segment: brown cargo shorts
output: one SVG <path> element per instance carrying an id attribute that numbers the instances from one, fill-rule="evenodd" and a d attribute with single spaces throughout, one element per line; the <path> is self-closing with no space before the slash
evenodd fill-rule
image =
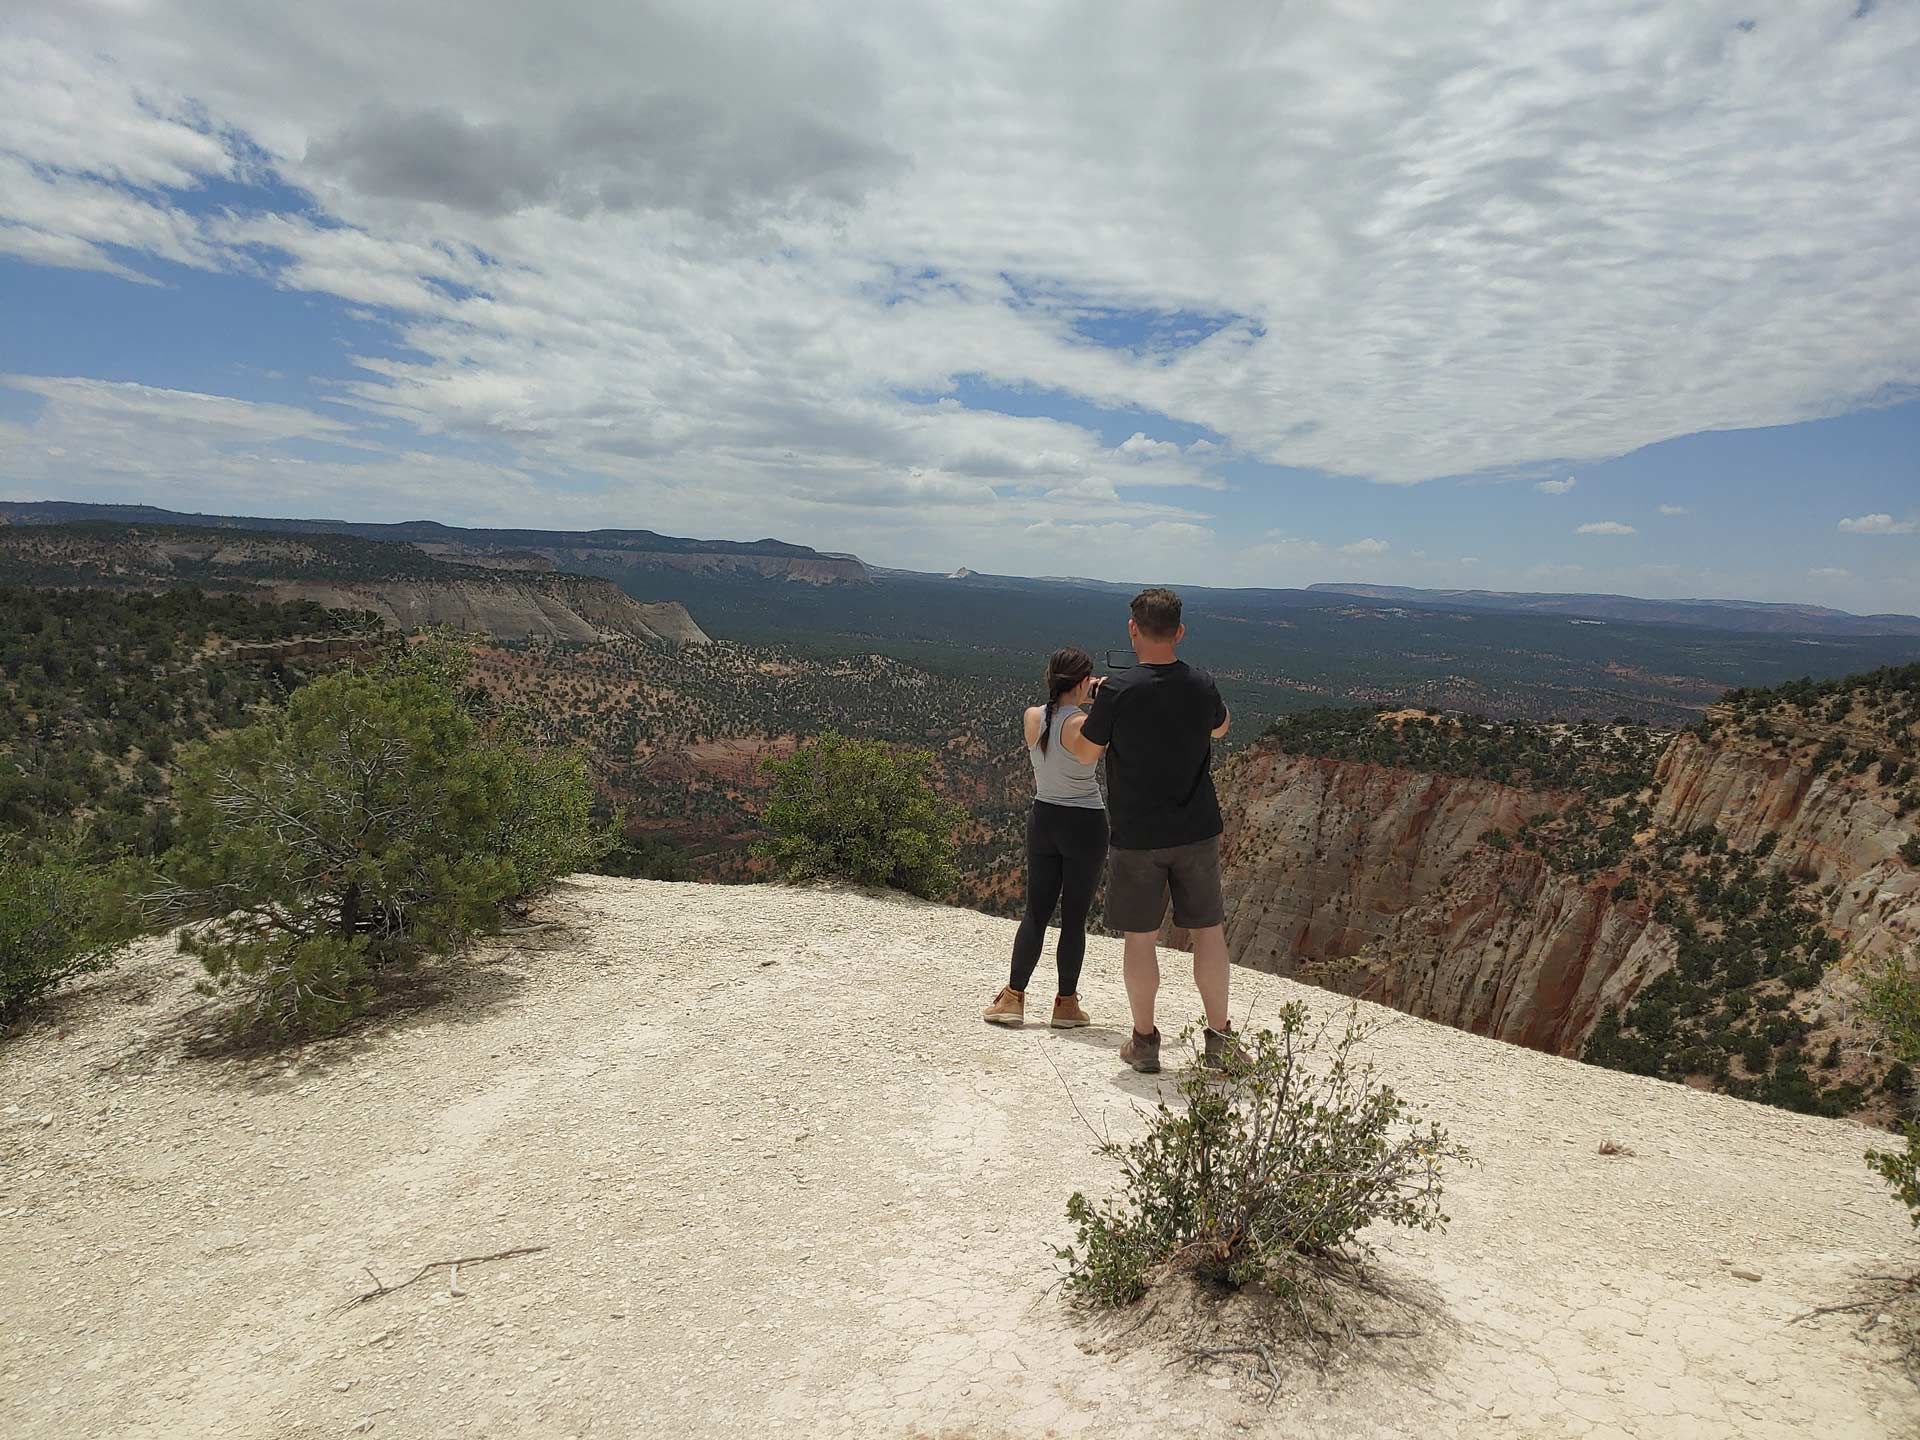
<path id="1" fill-rule="evenodd" d="M 1224 923 L 1224 906 L 1220 865 L 1220 836 L 1183 845 L 1147 850 L 1110 849 L 1104 917 L 1109 928 L 1132 934 L 1159 930 L 1171 891 L 1174 925 L 1192 930 Z"/>

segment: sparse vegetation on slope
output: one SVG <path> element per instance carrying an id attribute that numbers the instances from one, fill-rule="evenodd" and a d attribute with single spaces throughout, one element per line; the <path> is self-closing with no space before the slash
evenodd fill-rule
<path id="1" fill-rule="evenodd" d="M 803 659 L 781 650 L 728 643 L 671 651 L 612 639 L 588 645 L 488 645 L 475 648 L 474 678 L 502 702 L 526 710 L 545 738 L 585 750 L 604 796 L 627 810 L 629 854 L 655 878 L 743 879 L 766 868 L 751 856 L 751 845 L 766 835 L 763 812 L 773 782 L 761 761 L 788 754 L 803 738 L 831 732 L 932 753 L 928 774 L 937 792 L 966 811 L 955 841 L 955 900 L 1002 913 L 1016 907 L 1020 825 L 1031 789 L 1018 720 L 1029 689 L 1016 679 L 945 675 L 880 656 Z"/>
<path id="2" fill-rule="evenodd" d="M 1384 765 L 1549 791 L 1577 791 L 1602 798 L 1635 793 L 1651 782 L 1654 765 L 1669 734 L 1622 719 L 1611 722 L 1549 723 L 1380 707 L 1322 707 L 1279 717 L 1265 734 L 1286 753 Z"/>
<path id="3" fill-rule="evenodd" d="M 1708 828 L 1683 836 L 1661 835 L 1636 856 L 1633 880 L 1655 895 L 1653 917 L 1673 932 L 1678 962 L 1641 991 L 1624 1011 L 1603 1014 L 1582 1056 L 1593 1063 L 1674 1080 L 1705 1076 L 1731 1094 L 1809 1113 L 1840 1115 L 1859 1107 L 1866 1094 L 1858 1082 L 1829 1083 L 1806 1046 L 1812 1024 L 1797 1011 L 1794 998 L 1813 989 L 1827 966 L 1838 960 L 1842 946 L 1824 927 L 1816 893 L 1783 870 L 1766 866 L 1769 844 L 1760 853 L 1731 851 L 1723 836 Z"/>
<path id="4" fill-rule="evenodd" d="M 338 638 L 366 624 L 366 618 L 302 603 L 279 605 L 185 589 L 155 595 L 87 590 L 50 592 L 0 585 L 0 830 L 13 834 L 31 851 L 75 832 L 88 855 L 155 854 L 171 841 L 170 772 L 178 747 L 244 723 L 259 706 L 277 704 L 328 660 L 269 643 Z"/>

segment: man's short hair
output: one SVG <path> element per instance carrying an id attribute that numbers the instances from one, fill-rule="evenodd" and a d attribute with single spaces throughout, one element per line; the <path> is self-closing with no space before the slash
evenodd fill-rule
<path id="1" fill-rule="evenodd" d="M 1144 589 L 1132 599 L 1130 608 L 1133 621 L 1142 634 L 1157 640 L 1173 640 L 1182 625 L 1182 599 L 1173 590 L 1162 587 Z"/>

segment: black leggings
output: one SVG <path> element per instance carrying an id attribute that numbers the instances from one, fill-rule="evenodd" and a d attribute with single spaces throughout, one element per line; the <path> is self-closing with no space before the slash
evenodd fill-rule
<path id="1" fill-rule="evenodd" d="M 1027 905 L 1012 951 L 1010 987 L 1024 992 L 1040 958 L 1047 925 L 1058 902 L 1060 909 L 1061 931 L 1057 953 L 1058 995 L 1076 995 L 1085 949 L 1085 926 L 1102 872 L 1108 846 L 1108 821 L 1104 809 L 1070 807 L 1035 801 L 1030 814 L 1027 831 Z"/>

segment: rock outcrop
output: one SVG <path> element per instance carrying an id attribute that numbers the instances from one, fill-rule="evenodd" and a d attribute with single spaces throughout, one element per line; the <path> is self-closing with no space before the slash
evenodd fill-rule
<path id="1" fill-rule="evenodd" d="M 1564 810 L 1573 797 L 1376 765 L 1284 754 L 1259 746 L 1223 769 L 1220 788 L 1228 825 L 1224 845 L 1230 951 L 1237 960 L 1483 1034 L 1557 1053 L 1574 1054 L 1607 1004 L 1622 1003 L 1672 961 L 1672 944 L 1640 904 L 1612 901 L 1609 881 L 1583 881 L 1551 872 L 1537 854 L 1489 847 L 1481 836 Z"/>
<path id="2" fill-rule="evenodd" d="M 1565 814 L 1579 797 L 1367 763 L 1286 754 L 1263 742 L 1221 768 L 1227 931 L 1234 959 L 1482 1034 L 1565 1055 L 1577 1055 L 1605 1009 L 1624 1005 L 1674 964 L 1677 940 L 1639 893 L 1615 894 L 1628 862 L 1586 877 L 1551 869 L 1538 852 L 1483 841 L 1530 818 Z M 1674 736 L 1659 761 L 1650 795 L 1653 828 L 1671 834 L 1711 825 L 1737 850 L 1750 851 L 1774 834 L 1768 863 L 1819 889 L 1829 932 L 1841 941 L 1845 959 L 1822 983 L 1815 1005 L 1847 986 L 1855 965 L 1920 945 L 1920 870 L 1899 856 L 1915 822 L 1896 818 L 1896 797 L 1871 775 L 1814 766 L 1805 751 L 1779 753 L 1737 737 L 1707 742 L 1689 730 Z"/>
<path id="3" fill-rule="evenodd" d="M 508 572 L 496 572 L 456 581 L 384 580 L 345 582 L 294 580 L 275 582 L 263 587 L 277 601 L 309 600 L 329 608 L 372 612 L 388 625 L 407 630 L 441 626 L 510 643 L 539 639 L 583 643 L 615 635 L 668 645 L 711 643 L 682 605 L 676 602 L 644 604 L 633 600 L 609 582 L 584 580 L 569 576 L 514 576 Z"/>
<path id="4" fill-rule="evenodd" d="M 1775 862 L 1832 891 L 1828 920 L 1853 956 L 1875 958 L 1910 950 L 1920 942 L 1920 869 L 1900 858 L 1900 846 L 1920 829 L 1914 817 L 1899 818 L 1895 793 L 1870 777 L 1829 769 L 1818 772 L 1800 756 L 1782 754 L 1744 739 L 1706 743 L 1690 732 L 1682 732 L 1663 755 L 1657 773 L 1654 821 L 1677 831 L 1713 825 L 1737 848 L 1750 849 L 1770 832 L 1778 836 L 1772 851 Z"/>

